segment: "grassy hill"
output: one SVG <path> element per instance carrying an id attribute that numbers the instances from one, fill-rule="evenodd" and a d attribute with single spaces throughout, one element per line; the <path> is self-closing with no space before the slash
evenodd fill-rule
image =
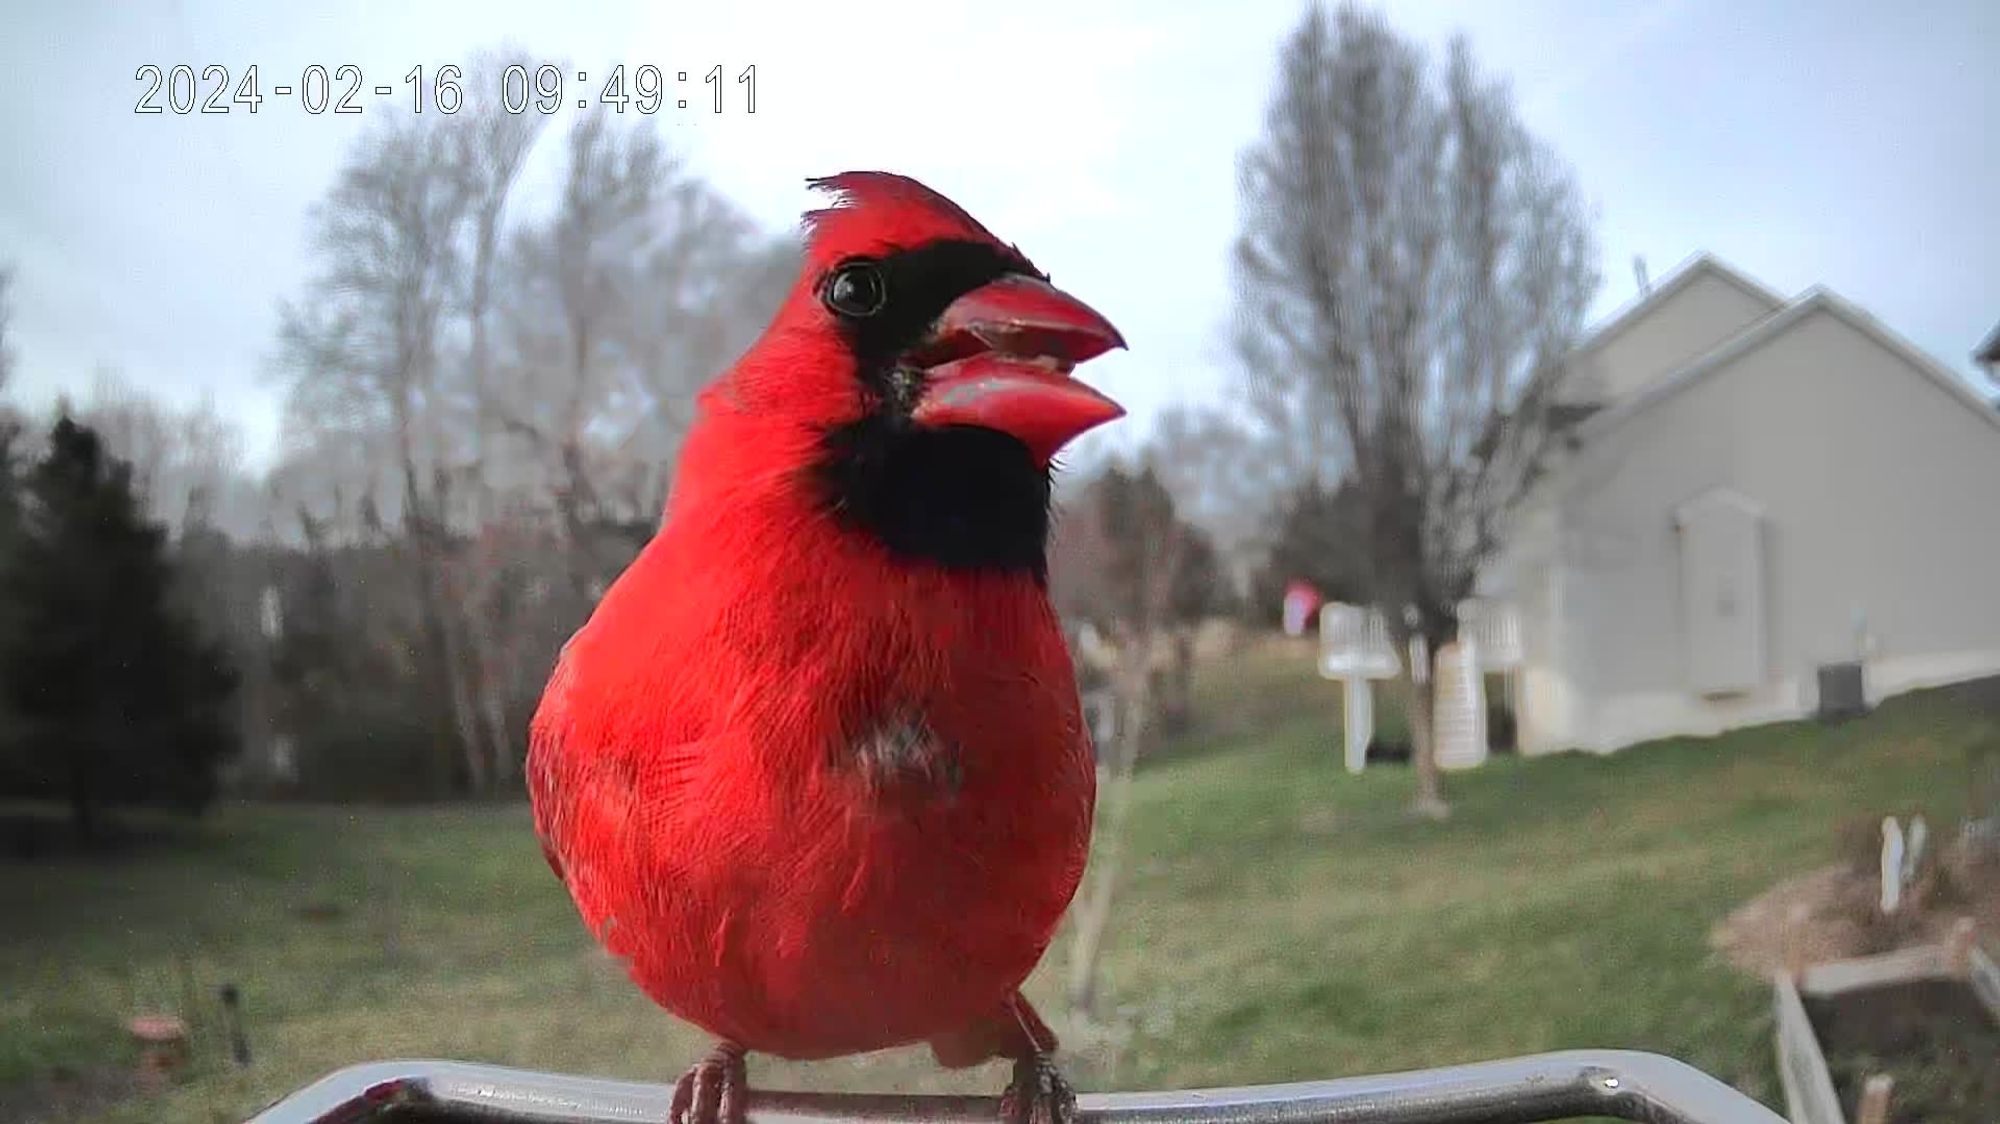
<path id="1" fill-rule="evenodd" d="M 1786 725 L 1638 748 L 1609 758 L 1500 759 L 1447 781 L 1457 814 L 1442 825 L 1406 818 L 1407 772 L 1380 767 L 1357 779 L 1339 771 L 1337 690 L 1270 649 L 1214 666 L 1200 680 L 1198 731 L 1145 768 L 1137 783 L 1134 844 L 1104 974 L 1121 1016 L 1112 1034 L 1071 1034 L 1084 1088 L 1186 1086 L 1326 1077 L 1577 1046 L 1638 1048 L 1678 1055 L 1772 1102 L 1767 985 L 1724 966 L 1707 947 L 1708 929 L 1736 903 L 1833 853 L 1841 823 L 1919 807 L 1943 824 L 1959 813 L 1967 747 L 2000 737 L 1992 722 L 1935 694 L 1907 697 L 1846 726 Z M 0 861 L 0 1119 L 50 1119 L 48 1106 L 67 1099 L 73 1119 L 233 1122 L 271 1098 L 342 1064 L 391 1056 L 440 1056 L 657 1080 L 670 1079 L 705 1044 L 644 1001 L 588 939 L 536 850 L 525 808 L 371 809 L 233 807 L 197 826 L 158 825 L 159 837 L 121 856 Z M 791 1087 L 998 1091 L 1002 1070 L 939 1076 L 919 1049 L 851 1061 L 798 1066 L 755 1060 L 752 1078 Z M 122 1019 L 145 1007 L 194 1013 L 197 1061 L 189 1078 L 164 1096 L 129 1096 Z M 212 996 L 225 980 L 243 989 L 255 1064 L 241 1072 L 227 1066 Z M 1062 1024 L 1053 962 L 1029 991 Z"/>

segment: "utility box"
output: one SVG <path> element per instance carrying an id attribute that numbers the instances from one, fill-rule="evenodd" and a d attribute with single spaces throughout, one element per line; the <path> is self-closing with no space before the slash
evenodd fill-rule
<path id="1" fill-rule="evenodd" d="M 1817 717 L 1827 721 L 1837 721 L 1865 714 L 1867 709 L 1864 666 L 1859 661 L 1820 665 L 1817 671 L 1818 689 Z"/>

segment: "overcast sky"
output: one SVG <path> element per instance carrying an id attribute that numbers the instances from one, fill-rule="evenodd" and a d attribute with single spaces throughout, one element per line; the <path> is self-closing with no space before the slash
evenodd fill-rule
<path id="1" fill-rule="evenodd" d="M 269 453 L 281 402 L 268 373 L 277 304 L 308 272 L 305 218 L 360 128 L 404 104 L 370 96 L 360 117 L 316 116 L 271 97 L 255 116 L 136 116 L 140 64 L 258 66 L 265 91 L 311 64 L 361 66 L 371 87 L 510 41 L 573 72 L 650 62 L 698 81 L 711 66 L 758 67 L 757 114 L 663 110 L 663 129 L 701 171 L 775 232 L 810 204 L 804 177 L 867 166 L 909 172 L 951 196 L 1121 326 L 1133 349 L 1094 364 L 1092 378 L 1143 416 L 1167 403 L 1218 395 L 1227 371 L 1228 253 L 1236 222 L 1234 159 L 1259 129 L 1278 43 L 1303 11 L 1297 0 L 1191 4 L 1065 0 L 898 4 L 663 2 L 571 5 L 529 0 L 322 6 L 212 2 L 133 5 L 0 0 L 8 9 L 0 46 L 0 258 L 17 264 L 18 394 L 39 404 L 109 368 L 182 401 L 208 393 L 244 422 L 254 452 Z M 1644 254 L 1656 278 L 1696 250 L 1710 250 L 1787 294 L 1823 283 L 1869 309 L 1953 369 L 1974 377 L 1969 353 L 2000 315 L 2000 5 L 1988 0 L 1812 3 L 1402 0 L 1387 7 L 1396 25 L 1435 44 L 1462 28 L 1485 66 L 1513 79 L 1527 123 L 1572 163 L 1601 220 L 1605 314 L 1635 293 L 1632 257 Z"/>

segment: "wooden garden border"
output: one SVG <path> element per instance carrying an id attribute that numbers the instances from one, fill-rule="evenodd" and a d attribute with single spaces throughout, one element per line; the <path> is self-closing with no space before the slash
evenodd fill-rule
<path id="1" fill-rule="evenodd" d="M 1873 956 L 1831 962 L 1806 969 L 1795 979 L 1787 972 L 1774 977 L 1774 1045 L 1789 1118 L 1794 1124 L 1848 1124 L 1834 1088 L 1824 1054 L 1803 1004 L 1803 996 L 1822 998 L 1862 989 L 1927 980 L 1964 980 L 1996 1021 L 2000 1025 L 2000 967 L 1977 943 L 1970 921 L 1966 921 L 1944 943 L 1907 948 Z"/>

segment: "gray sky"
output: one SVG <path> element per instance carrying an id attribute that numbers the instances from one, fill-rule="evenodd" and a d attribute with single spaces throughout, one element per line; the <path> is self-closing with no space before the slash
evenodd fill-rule
<path id="1" fill-rule="evenodd" d="M 305 220 L 358 129 L 404 104 L 370 97 L 359 117 L 316 116 L 271 96 L 255 116 L 136 116 L 140 64 L 258 66 L 265 94 L 312 63 L 360 65 L 371 87 L 510 41 L 573 72 L 648 62 L 698 78 L 713 65 L 758 67 L 757 114 L 662 110 L 663 131 L 723 190 L 776 231 L 810 203 L 804 177 L 865 166 L 908 172 L 951 196 L 1122 327 L 1133 349 L 1094 363 L 1089 376 L 1143 416 L 1175 400 L 1213 399 L 1224 387 L 1236 154 L 1258 131 L 1279 41 L 1303 11 L 1295 0 L 1241 0 L 1220 4 L 1014 0 L 1010 4 L 660 2 L 571 6 L 539 0 L 328 5 L 172 2 L 132 6 L 9 0 L 0 59 L 0 258 L 17 264 L 19 394 L 36 404 L 89 385 L 101 365 L 182 402 L 210 393 L 245 423 L 253 453 L 270 450 L 280 405 L 268 372 L 279 296 L 294 293 L 308 269 Z M 1709 249 L 1787 294 L 1821 282 L 1861 304 L 1970 379 L 1969 352 L 2000 317 L 2000 5 L 1988 0 L 1811 3 L 1402 0 L 1387 7 L 1397 26 L 1434 43 L 1463 28 L 1484 66 L 1513 79 L 1527 123 L 1569 159 L 1599 213 L 1606 282 L 1597 315 L 1633 296 L 1632 256 L 1644 254 L 1656 278 L 1695 250 Z M 576 116 L 572 104 L 555 116 L 545 142 Z"/>

